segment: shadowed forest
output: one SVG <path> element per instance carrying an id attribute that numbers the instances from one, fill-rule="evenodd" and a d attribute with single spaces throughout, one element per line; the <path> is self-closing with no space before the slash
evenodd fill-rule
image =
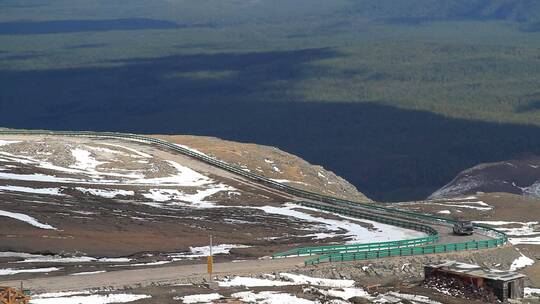
<path id="1" fill-rule="evenodd" d="M 202 0 L 196 4 L 135 1 L 26 1 L 0 1 L 0 125 L 4 127 L 203 135 L 276 146 L 329 169 L 344 177 L 372 199 L 388 201 L 423 199 L 452 179 L 458 172 L 479 163 L 513 159 L 540 153 L 540 34 L 536 31 L 540 7 L 533 1 L 437 1 L 407 0 L 407 8 L 385 1 L 316 1 L 318 5 L 299 0 L 283 2 L 281 6 L 265 1 Z"/>

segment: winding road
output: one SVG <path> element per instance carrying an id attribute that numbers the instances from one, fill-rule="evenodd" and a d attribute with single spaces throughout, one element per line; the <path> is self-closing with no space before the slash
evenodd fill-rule
<path id="1" fill-rule="evenodd" d="M 393 208 L 374 204 L 352 202 L 305 191 L 259 176 L 223 162 L 162 140 L 132 134 L 110 133 L 1 130 L 0 135 L 45 135 L 118 139 L 136 141 L 158 146 L 192 158 L 205 164 L 217 167 L 251 183 L 255 187 L 290 198 L 292 202 L 322 210 L 331 211 L 347 215 L 376 220 L 388 224 L 427 232 L 431 236 L 417 246 L 420 251 L 408 246 L 397 245 L 393 247 L 378 248 L 375 256 L 371 250 L 355 249 L 345 252 L 339 249 L 329 250 L 325 261 L 344 261 L 395 256 L 451 252 L 465 250 L 475 250 L 500 246 L 506 243 L 506 237 L 503 233 L 484 227 L 477 227 L 473 236 L 457 236 L 452 233 L 453 221 L 433 216 L 403 211 Z M 155 268 L 116 271 L 76 277 L 72 276 L 60 276 L 25 280 L 25 286 L 37 292 L 47 292 L 88 289 L 108 287 L 119 288 L 155 284 L 170 284 L 190 282 L 199 282 L 206 277 L 206 264 L 196 265 L 167 266 Z M 254 274 L 288 270 L 303 266 L 307 257 L 289 257 L 289 258 L 255 260 L 239 262 L 218 263 L 215 267 L 215 275 L 229 275 Z M 19 286 L 19 281 L 0 281 L 0 286 Z M 317 263 L 324 261 L 320 257 Z M 294 252 L 289 256 L 295 256 Z"/>

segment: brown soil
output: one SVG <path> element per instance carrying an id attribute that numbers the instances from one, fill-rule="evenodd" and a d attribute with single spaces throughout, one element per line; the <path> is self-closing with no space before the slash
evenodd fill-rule
<path id="1" fill-rule="evenodd" d="M 247 143 L 241 143 L 223 140 L 213 137 L 209 137 L 178 135 L 171 136 L 165 135 L 154 135 L 153 137 L 188 146 L 196 149 L 208 155 L 213 156 L 228 163 L 237 165 L 241 167 L 249 169 L 251 172 L 275 179 L 282 179 L 292 181 L 289 185 L 315 192 L 361 202 L 370 202 L 371 200 L 361 193 L 351 184 L 342 178 L 320 166 L 313 165 L 298 157 L 273 147 Z"/>

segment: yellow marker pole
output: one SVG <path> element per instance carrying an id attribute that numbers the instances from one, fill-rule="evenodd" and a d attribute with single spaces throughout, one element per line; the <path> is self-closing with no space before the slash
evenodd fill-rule
<path id="1" fill-rule="evenodd" d="M 212 276 L 213 270 L 213 250 L 212 245 L 213 247 L 212 240 L 212 235 L 210 235 L 210 253 L 208 257 L 207 258 L 207 270 L 209 277 L 209 282 L 212 282 L 213 280 Z"/>

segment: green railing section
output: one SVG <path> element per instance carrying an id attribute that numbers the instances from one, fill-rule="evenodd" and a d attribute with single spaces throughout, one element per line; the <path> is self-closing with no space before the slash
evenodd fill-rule
<path id="1" fill-rule="evenodd" d="M 389 257 L 394 257 L 420 255 L 443 253 L 448 253 L 460 251 L 486 249 L 501 246 L 507 243 L 507 237 L 504 233 L 496 232 L 500 234 L 498 238 L 489 240 L 463 242 L 461 243 L 439 244 L 435 245 L 399 248 L 390 248 L 377 251 L 363 251 L 351 253 L 344 252 L 338 253 L 325 254 L 315 258 L 304 261 L 306 266 L 315 265 L 326 262 L 337 262 L 356 261 L 374 259 Z"/>
<path id="2" fill-rule="evenodd" d="M 370 213 L 364 211 L 316 204 L 311 202 L 297 202 L 297 204 L 307 207 L 352 217 L 376 221 L 382 223 L 422 232 L 426 233 L 429 236 L 415 239 L 388 242 L 384 242 L 361 244 L 309 247 L 304 247 L 294 249 L 276 254 L 272 257 L 277 258 L 291 256 L 310 255 L 335 252 L 345 252 L 367 251 L 423 245 L 437 242 L 439 238 L 438 232 L 433 228 L 425 224 L 402 220 L 402 219 L 388 217 Z"/>
<path id="3" fill-rule="evenodd" d="M 332 197 L 292 187 L 255 174 L 211 157 L 166 141 L 139 135 L 113 132 L 67 131 L 23 130 L 6 130 L 0 130 L 0 134 L 9 135 L 48 135 L 57 136 L 90 137 L 131 140 L 155 144 L 194 158 L 275 189 L 295 196 L 333 205 L 333 207 L 307 202 L 299 202 L 305 206 L 356 217 L 371 219 L 375 221 L 426 232 L 429 236 L 419 243 L 424 244 L 436 242 L 435 238 L 439 239 L 437 233 L 433 228 L 423 224 L 404 221 L 397 218 L 391 218 L 379 215 L 371 214 L 352 209 L 360 207 L 370 210 L 379 211 L 405 217 L 433 222 L 454 223 L 454 221 L 445 218 L 380 206 L 369 203 L 360 203 Z M 446 244 L 447 247 L 437 247 L 442 245 L 407 248 L 391 248 L 375 251 L 360 251 L 365 244 L 351 245 L 358 246 L 357 252 L 351 253 L 343 253 L 338 249 L 331 252 L 337 252 L 319 257 L 317 262 L 309 262 L 315 264 L 325 261 L 344 260 L 358 260 L 388 256 L 435 253 L 433 252 L 442 248 L 463 248 L 461 244 Z M 476 248 L 489 248 L 507 243 L 507 236 L 491 228 L 477 225 L 478 228 L 489 230 L 500 236 L 495 240 L 476 242 Z M 384 246 L 375 243 L 375 246 Z M 411 242 L 416 240 L 404 240 Z M 458 247 L 450 247 L 454 245 Z"/>
<path id="4" fill-rule="evenodd" d="M 385 249 L 391 249 L 407 247 L 414 247 L 436 242 L 439 238 L 438 235 L 408 240 L 391 241 L 372 243 L 341 245 L 333 245 L 313 247 L 308 247 L 296 248 L 288 251 L 275 254 L 273 257 L 277 258 L 295 256 L 300 256 L 313 255 L 335 253 L 351 253 L 363 251 L 379 251 Z"/>

